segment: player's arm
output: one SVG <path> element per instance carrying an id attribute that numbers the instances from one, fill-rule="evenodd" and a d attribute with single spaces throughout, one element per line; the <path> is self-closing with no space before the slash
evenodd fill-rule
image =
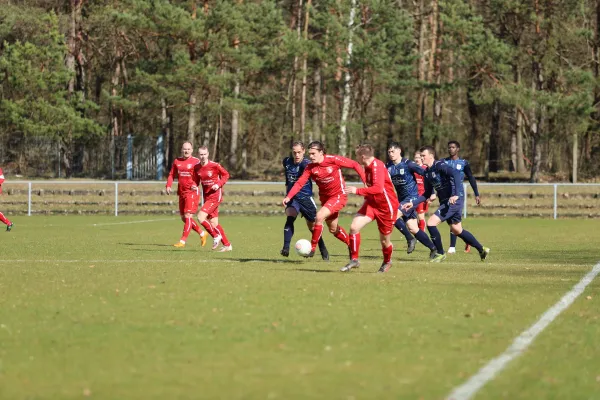
<path id="1" fill-rule="evenodd" d="M 424 169 L 414 162 L 409 160 L 407 163 L 408 168 L 411 173 L 421 175 L 419 176 L 424 176 L 425 174 L 425 169 Z"/>
<path id="2" fill-rule="evenodd" d="M 368 187 L 361 188 L 357 188 L 355 192 L 358 195 L 364 196 L 372 194 L 382 193 L 384 189 L 385 176 L 388 172 L 386 168 L 383 165 L 373 168 L 373 174 L 372 179 L 373 181 L 372 186 Z"/>
<path id="3" fill-rule="evenodd" d="M 169 194 L 171 193 L 171 189 L 174 179 L 178 179 L 178 173 L 175 162 L 173 162 L 172 167 L 170 171 L 167 179 L 166 188 L 166 193 Z"/>
<path id="4" fill-rule="evenodd" d="M 289 202 L 302 188 L 308 181 L 310 177 L 310 170 L 309 168 L 305 168 L 302 174 L 298 179 L 294 185 L 283 200 L 283 205 L 286 206 Z"/>
<path id="5" fill-rule="evenodd" d="M 361 179 L 362 183 L 366 183 L 366 178 L 364 169 L 357 161 L 341 156 L 335 156 L 333 159 L 335 164 L 340 167 L 351 169 L 355 170 Z"/>
<path id="6" fill-rule="evenodd" d="M 430 182 L 426 179 L 424 179 L 424 187 L 425 189 L 422 195 L 419 196 L 415 201 L 406 203 L 402 206 L 402 209 L 407 210 L 412 209 L 410 208 L 415 208 L 422 203 L 426 201 L 430 198 L 433 192 L 433 187 Z"/>
<path id="7" fill-rule="evenodd" d="M 220 188 L 224 186 L 228 180 L 230 176 L 229 172 L 223 167 L 219 164 L 217 164 L 217 168 L 219 172 L 220 177 L 217 183 L 218 187 Z"/>
<path id="8" fill-rule="evenodd" d="M 466 176 L 475 195 L 476 200 L 476 204 L 479 205 L 480 203 L 480 197 L 475 177 L 474 176 L 470 167 L 470 163 L 466 162 L 463 170 L 465 175 Z"/>

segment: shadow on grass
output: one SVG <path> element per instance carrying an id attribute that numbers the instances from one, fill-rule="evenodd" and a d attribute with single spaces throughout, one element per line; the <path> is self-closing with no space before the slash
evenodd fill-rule
<path id="1" fill-rule="evenodd" d="M 166 244 L 148 243 L 124 243 L 120 242 L 119 245 L 130 246 L 144 246 L 163 247 L 173 247 L 173 245 Z"/>
<path id="2" fill-rule="evenodd" d="M 303 262 L 299 260 L 279 259 L 275 259 L 253 258 L 232 258 L 234 257 L 224 258 L 217 257 L 213 259 L 214 261 L 223 260 L 235 261 L 243 263 L 252 262 L 258 262 L 273 263 L 300 264 Z"/>

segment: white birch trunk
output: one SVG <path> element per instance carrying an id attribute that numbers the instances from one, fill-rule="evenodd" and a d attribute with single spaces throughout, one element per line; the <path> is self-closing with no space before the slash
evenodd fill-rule
<path id="1" fill-rule="evenodd" d="M 351 6 L 350 15 L 348 23 L 348 40 L 346 60 L 345 65 L 344 86 L 344 90 L 342 106 L 342 112 L 340 125 L 339 148 L 339 153 L 343 156 L 347 155 L 348 138 L 347 137 L 347 121 L 350 109 L 350 99 L 351 95 L 350 80 L 350 73 L 349 69 L 351 64 L 352 51 L 353 47 L 353 40 L 354 20 L 356 12 L 357 2 L 356 0 L 351 0 Z"/>

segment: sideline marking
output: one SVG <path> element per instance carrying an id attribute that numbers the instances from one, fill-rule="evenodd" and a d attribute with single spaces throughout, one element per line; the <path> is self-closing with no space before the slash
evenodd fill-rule
<path id="1" fill-rule="evenodd" d="M 510 363 L 514 359 L 518 357 L 551 322 L 574 302 L 574 301 L 586 288 L 600 272 L 600 261 L 567 293 L 555 304 L 550 308 L 528 329 L 519 335 L 507 349 L 499 356 L 493 359 L 489 362 L 463 384 L 457 387 L 447 396 L 446 400 L 466 400 L 472 398 L 486 383 L 490 381 Z"/>
<path id="2" fill-rule="evenodd" d="M 170 221 L 175 219 L 173 218 L 170 218 L 166 219 L 154 219 L 150 220 L 132 221 L 123 222 L 111 223 L 104 223 L 92 224 L 90 225 L 95 227 L 97 226 L 118 225 L 130 224 L 145 223 L 149 222 L 166 221 Z"/>

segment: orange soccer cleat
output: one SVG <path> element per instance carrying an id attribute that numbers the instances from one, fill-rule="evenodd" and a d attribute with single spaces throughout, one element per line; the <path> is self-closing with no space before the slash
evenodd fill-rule
<path id="1" fill-rule="evenodd" d="M 186 244 L 181 242 L 177 242 L 179 243 L 175 243 L 173 246 L 173 247 L 180 248 L 184 248 Z"/>
<path id="2" fill-rule="evenodd" d="M 201 246 L 204 247 L 206 244 L 207 240 L 207 236 L 208 236 L 206 232 L 201 232 L 203 233 L 200 237 L 201 242 Z"/>

